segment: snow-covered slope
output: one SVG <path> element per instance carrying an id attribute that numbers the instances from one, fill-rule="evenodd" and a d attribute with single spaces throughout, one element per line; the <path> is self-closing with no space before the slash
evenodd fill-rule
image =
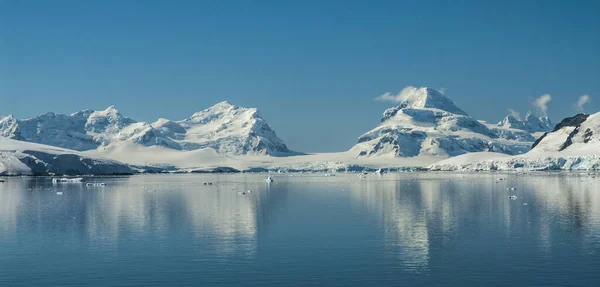
<path id="1" fill-rule="evenodd" d="M 497 125 L 506 129 L 514 129 L 523 130 L 532 133 L 543 132 L 547 132 L 552 130 L 552 124 L 548 117 L 546 116 L 537 117 L 530 113 L 528 113 L 523 121 L 512 114 L 507 116 L 500 122 Z"/>
<path id="2" fill-rule="evenodd" d="M 50 146 L 14 140 L 0 136 L 0 175 L 41 175 L 56 174 L 79 175 L 98 175 L 131 174 L 135 171 L 127 165 L 120 163 L 116 161 L 82 154 L 78 152 Z"/>
<path id="3" fill-rule="evenodd" d="M 70 115 L 47 113 L 27 120 L 18 120 L 11 116 L 0 119 L 0 136 L 82 151 L 97 149 L 111 149 L 123 144 L 137 144 L 141 146 L 161 146 L 178 150 L 193 150 L 209 148 L 224 154 L 251 154 L 276 155 L 290 153 L 286 145 L 267 124 L 256 109 L 239 107 L 225 101 L 210 108 L 194 114 L 190 118 L 180 121 L 161 119 L 151 124 L 136 121 L 123 116 L 112 106 L 103 111 L 84 110 Z"/>
<path id="4" fill-rule="evenodd" d="M 560 122 L 552 131 L 545 134 L 534 143 L 531 151 L 522 155 L 510 157 L 501 157 L 496 154 L 480 154 L 476 156 L 468 155 L 461 156 L 438 162 L 429 167 L 433 170 L 514 170 L 518 169 L 533 170 L 600 170 L 600 112 L 591 115 L 581 114 L 567 118 Z"/>
<path id="5" fill-rule="evenodd" d="M 468 116 L 466 112 L 457 107 L 451 100 L 442 94 L 430 88 L 413 88 L 399 105 L 384 112 L 379 126 L 359 137 L 358 143 L 350 150 L 360 157 L 369 156 L 375 156 L 389 154 L 402 157 L 410 157 L 426 155 L 437 156 L 454 156 L 466 153 L 486 151 L 497 152 L 508 154 L 519 154 L 528 151 L 534 138 L 526 132 L 498 127 L 491 129 L 487 125 Z"/>
<path id="6" fill-rule="evenodd" d="M 562 121 L 550 132 L 545 134 L 535 142 L 532 148 L 532 153 L 537 153 L 563 151 L 567 153 L 571 152 L 580 153 L 600 153 L 600 112 L 592 115 L 584 114 L 579 114 L 575 116 L 567 118 Z"/>
<path id="7" fill-rule="evenodd" d="M 253 172 L 257 172 L 269 170 L 274 171 L 318 172 L 337 171 L 357 171 L 370 170 L 374 171 L 380 168 L 384 168 L 392 170 L 410 170 L 421 169 L 444 158 L 432 156 L 424 156 L 408 158 L 386 156 L 357 158 L 353 153 L 348 152 L 313 154 L 305 154 L 283 157 L 231 155 L 217 153 L 211 149 L 204 149 L 187 151 L 170 149 L 160 146 L 153 146 L 140 149 L 137 145 L 129 144 L 106 150 L 91 150 L 84 153 L 94 156 L 102 156 L 117 159 L 122 162 L 138 166 L 151 166 L 171 171 L 190 172 L 224 170 L 233 170 Z"/>

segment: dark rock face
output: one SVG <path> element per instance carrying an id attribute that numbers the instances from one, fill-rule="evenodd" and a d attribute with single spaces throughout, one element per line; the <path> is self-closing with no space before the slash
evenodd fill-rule
<path id="1" fill-rule="evenodd" d="M 588 143 L 591 139 L 591 138 L 593 135 L 593 133 L 591 129 L 589 127 L 584 133 L 584 143 Z"/>
<path id="2" fill-rule="evenodd" d="M 560 123 L 557 124 L 551 132 L 555 132 L 559 130 L 564 127 L 577 127 L 574 131 L 570 133 L 567 139 L 560 148 L 559 151 L 563 150 L 572 144 L 572 139 L 579 131 L 579 127 L 583 122 L 587 120 L 590 115 L 588 114 L 577 114 L 577 115 L 563 119 Z M 536 147 L 546 136 L 549 133 L 545 133 L 541 137 L 536 140 L 532 146 L 532 149 Z M 588 140 L 583 142 L 589 141 L 592 134 L 591 130 L 588 129 L 584 135 Z"/>
<path id="3" fill-rule="evenodd" d="M 563 119 L 560 123 L 556 125 L 552 131 L 553 132 L 554 132 L 564 127 L 571 126 L 576 127 L 580 125 L 582 123 L 587 120 L 587 118 L 591 115 L 587 114 L 577 114 L 577 115 Z"/>
<path id="4" fill-rule="evenodd" d="M 574 136 L 578 134 L 579 130 L 579 127 L 576 127 L 569 135 L 563 144 L 560 146 L 559 151 L 561 151 L 565 149 L 570 146 L 573 142 L 572 140 Z"/>

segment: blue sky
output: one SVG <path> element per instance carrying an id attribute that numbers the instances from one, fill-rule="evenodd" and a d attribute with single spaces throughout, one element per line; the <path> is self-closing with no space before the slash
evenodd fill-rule
<path id="1" fill-rule="evenodd" d="M 314 152 L 338 151 L 350 148 L 361 134 L 376 126 L 383 110 L 393 104 L 372 100 L 385 92 L 397 93 L 407 85 L 443 88 L 447 96 L 475 118 L 496 122 L 506 115 L 509 107 L 525 114 L 533 99 L 543 94 L 552 94 L 547 113 L 555 121 L 573 114 L 572 104 L 585 93 L 593 99 L 586 107 L 587 113 L 600 109 L 600 10 L 600 1 L 272 1 L 0 1 L 0 115 L 13 114 L 22 119 L 48 111 L 68 113 L 87 108 L 102 109 L 113 104 L 125 115 L 138 120 L 153 121 L 160 117 L 182 119 L 225 99 L 240 106 L 257 107 L 282 139 L 294 150 Z"/>

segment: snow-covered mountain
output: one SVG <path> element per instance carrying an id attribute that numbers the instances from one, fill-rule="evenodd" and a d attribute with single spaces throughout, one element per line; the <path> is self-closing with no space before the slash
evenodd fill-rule
<path id="1" fill-rule="evenodd" d="M 290 153 L 290 151 L 282 140 L 278 138 L 256 109 L 239 107 L 226 102 L 221 102 L 212 107 L 194 114 L 189 118 L 179 121 L 160 119 L 152 124 L 141 122 L 125 117 L 112 106 L 103 111 L 84 110 L 68 115 L 48 113 L 26 120 L 18 120 L 11 116 L 0 119 L 0 136 L 81 151 L 109 148 L 123 144 L 134 144 L 144 146 L 161 146 L 178 150 L 191 150 L 211 148 L 219 153 L 236 155 L 249 154 L 276 155 Z"/>
<path id="2" fill-rule="evenodd" d="M 548 117 L 549 116 L 545 116 L 537 117 L 530 113 L 528 113 L 523 121 L 511 114 L 507 116 L 500 122 L 496 125 L 508 129 L 515 129 L 524 130 L 530 132 L 530 133 L 545 132 L 552 130 L 552 124 Z"/>
<path id="3" fill-rule="evenodd" d="M 505 128 L 491 125 L 478 121 L 459 108 L 448 98 L 434 89 L 422 87 L 404 90 L 406 95 L 401 103 L 396 107 L 390 108 L 384 112 L 379 126 L 359 137 L 358 142 L 351 150 L 356 152 L 356 156 L 390 155 L 404 157 L 409 157 L 425 155 L 444 156 L 454 156 L 471 152 L 490 151 L 508 154 L 520 154 L 529 150 L 534 139 L 531 135 L 525 131 Z"/>
<path id="4" fill-rule="evenodd" d="M 551 132 L 547 132 L 534 143 L 532 149 L 526 154 L 515 156 L 509 156 L 491 153 L 484 153 L 463 155 L 436 163 L 429 167 L 433 170 L 514 170 L 518 169 L 533 170 L 600 170 L 600 112 L 591 115 L 581 114 L 562 120 Z"/>
<path id="5" fill-rule="evenodd" d="M 566 118 L 556 125 L 552 132 L 546 133 L 533 144 L 531 152 L 539 153 L 542 152 L 555 152 L 559 151 L 580 153 L 583 151 L 588 151 L 596 153 L 600 153 L 600 112 L 592 115 L 586 114 L 580 114 Z"/>
<path id="6" fill-rule="evenodd" d="M 59 148 L 40 144 L 26 142 L 10 139 L 0 136 L 0 175 L 42 175 L 55 174 L 78 175 L 100 175 L 131 174 L 135 172 L 131 167 L 116 161 L 103 158 L 86 155 L 76 151 Z"/>

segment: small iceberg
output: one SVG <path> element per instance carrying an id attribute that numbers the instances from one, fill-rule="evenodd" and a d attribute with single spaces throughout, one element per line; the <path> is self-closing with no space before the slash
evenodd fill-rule
<path id="1" fill-rule="evenodd" d="M 52 181 L 52 183 L 81 183 L 83 180 L 83 178 L 53 178 Z"/>
<path id="2" fill-rule="evenodd" d="M 106 184 L 102 182 L 98 183 L 86 183 L 86 187 L 104 187 Z"/>
<path id="3" fill-rule="evenodd" d="M 268 183 L 272 183 L 273 181 L 272 177 L 270 176 L 268 176 L 266 180 L 265 178 L 265 182 Z"/>
<path id="4" fill-rule="evenodd" d="M 63 193 L 61 190 L 60 192 L 56 192 L 57 195 L 63 195 Z"/>
<path id="5" fill-rule="evenodd" d="M 518 197 L 516 195 L 512 195 L 507 197 L 512 200 L 516 200 Z"/>

